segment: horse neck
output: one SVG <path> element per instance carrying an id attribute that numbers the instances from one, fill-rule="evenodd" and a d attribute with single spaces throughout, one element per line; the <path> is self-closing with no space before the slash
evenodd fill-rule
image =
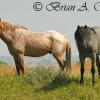
<path id="1" fill-rule="evenodd" d="M 11 43 L 12 39 L 12 33 L 9 31 L 4 31 L 6 32 L 2 32 L 1 39 L 7 44 Z"/>

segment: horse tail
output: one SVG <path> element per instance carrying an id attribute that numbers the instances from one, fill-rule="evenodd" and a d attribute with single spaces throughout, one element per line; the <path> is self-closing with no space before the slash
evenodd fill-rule
<path id="1" fill-rule="evenodd" d="M 66 63 L 65 64 L 66 72 L 70 74 L 71 70 L 71 46 L 69 42 L 68 45 L 66 48 Z"/>

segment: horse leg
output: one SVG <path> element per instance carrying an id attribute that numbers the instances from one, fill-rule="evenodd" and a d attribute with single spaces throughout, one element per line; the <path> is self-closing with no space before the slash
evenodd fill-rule
<path id="1" fill-rule="evenodd" d="M 16 66 L 17 72 L 19 76 L 21 70 L 22 74 L 24 74 L 24 63 L 23 56 L 24 55 L 20 54 L 16 57 L 14 57 Z"/>
<path id="2" fill-rule="evenodd" d="M 99 57 L 100 56 L 96 55 L 96 63 L 98 71 L 98 76 L 100 79 L 100 66 Z"/>
<path id="3" fill-rule="evenodd" d="M 54 57 L 57 61 L 61 69 L 64 70 L 65 65 L 64 60 L 62 56 L 55 55 L 53 54 Z"/>
<path id="4" fill-rule="evenodd" d="M 20 53 L 19 58 L 20 68 L 22 72 L 23 75 L 24 73 L 24 61 L 23 57 L 25 57 L 21 54 Z"/>
<path id="5" fill-rule="evenodd" d="M 94 53 L 91 59 L 92 59 L 92 65 L 91 69 L 92 77 L 92 84 L 95 85 L 95 66 L 96 58 L 96 54 Z"/>
<path id="6" fill-rule="evenodd" d="M 83 85 L 84 83 L 84 69 L 85 71 L 84 66 L 85 58 L 81 56 L 80 57 L 81 68 L 80 69 L 81 73 L 80 84 Z"/>
<path id="7" fill-rule="evenodd" d="M 19 74 L 20 76 L 20 69 L 19 64 L 16 58 L 14 57 L 15 64 L 18 76 Z"/>

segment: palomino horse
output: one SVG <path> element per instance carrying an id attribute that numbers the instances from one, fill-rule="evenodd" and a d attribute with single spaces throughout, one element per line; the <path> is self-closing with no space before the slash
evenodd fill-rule
<path id="1" fill-rule="evenodd" d="M 71 48 L 69 40 L 66 37 L 59 33 L 54 31 L 44 32 L 32 32 L 26 29 L 25 27 L 13 25 L 9 23 L 0 21 L 0 38 L 6 43 L 10 53 L 13 57 L 15 62 L 16 68 L 18 75 L 22 72 L 23 75 L 24 73 L 24 56 L 39 57 L 49 53 L 52 54 L 57 61 L 59 65 L 62 69 L 67 68 L 65 69 L 70 69 L 71 67 L 71 58 L 70 60 L 71 54 Z M 66 61 L 64 61 L 63 56 L 63 55 L 66 50 Z"/>
<path id="2" fill-rule="evenodd" d="M 93 28 L 87 27 L 86 25 L 83 27 L 78 26 L 78 27 L 75 33 L 75 37 L 79 52 L 80 61 L 81 63 L 81 76 L 80 83 L 83 84 L 84 82 L 83 78 L 84 72 L 84 65 L 85 59 L 86 57 L 90 57 L 92 61 L 91 71 L 92 75 L 92 82 L 94 86 L 95 84 L 95 62 L 96 62 L 98 70 L 98 74 L 100 78 L 100 63 L 99 59 L 100 49 L 100 27 L 91 27 Z"/>

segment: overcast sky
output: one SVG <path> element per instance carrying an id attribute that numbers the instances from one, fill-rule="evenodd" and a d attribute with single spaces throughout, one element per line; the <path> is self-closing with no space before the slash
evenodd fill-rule
<path id="1" fill-rule="evenodd" d="M 90 11 L 82 11 L 84 12 L 76 11 L 69 11 L 71 12 L 65 11 L 54 11 L 50 12 L 45 9 L 45 6 L 52 1 L 59 1 L 63 4 L 74 5 L 76 5 L 76 8 L 80 8 L 81 6 L 86 0 L 51 0 L 0 0 L 0 16 L 2 20 L 10 22 L 14 24 L 20 24 L 25 26 L 30 30 L 34 32 L 37 31 L 45 31 L 54 30 L 59 32 L 65 35 L 66 34 L 71 41 L 72 47 L 72 55 L 77 54 L 78 54 L 76 47 L 76 45 L 74 39 L 74 33 L 77 27 L 77 25 L 83 25 L 87 24 L 89 26 L 100 26 L 100 11 L 96 12 L 93 8 L 94 4 L 100 0 L 87 0 L 87 6 L 89 10 Z M 9 53 L 7 47 L 4 42 L 3 43 L 1 39 L 0 41 L 0 55 L 9 55 Z M 38 12 L 33 9 L 33 5 L 35 1 L 36 2 L 39 1 L 42 3 L 43 7 L 44 8 L 40 11 L 38 11 Z M 100 9 L 99 5 L 98 8 Z"/>

